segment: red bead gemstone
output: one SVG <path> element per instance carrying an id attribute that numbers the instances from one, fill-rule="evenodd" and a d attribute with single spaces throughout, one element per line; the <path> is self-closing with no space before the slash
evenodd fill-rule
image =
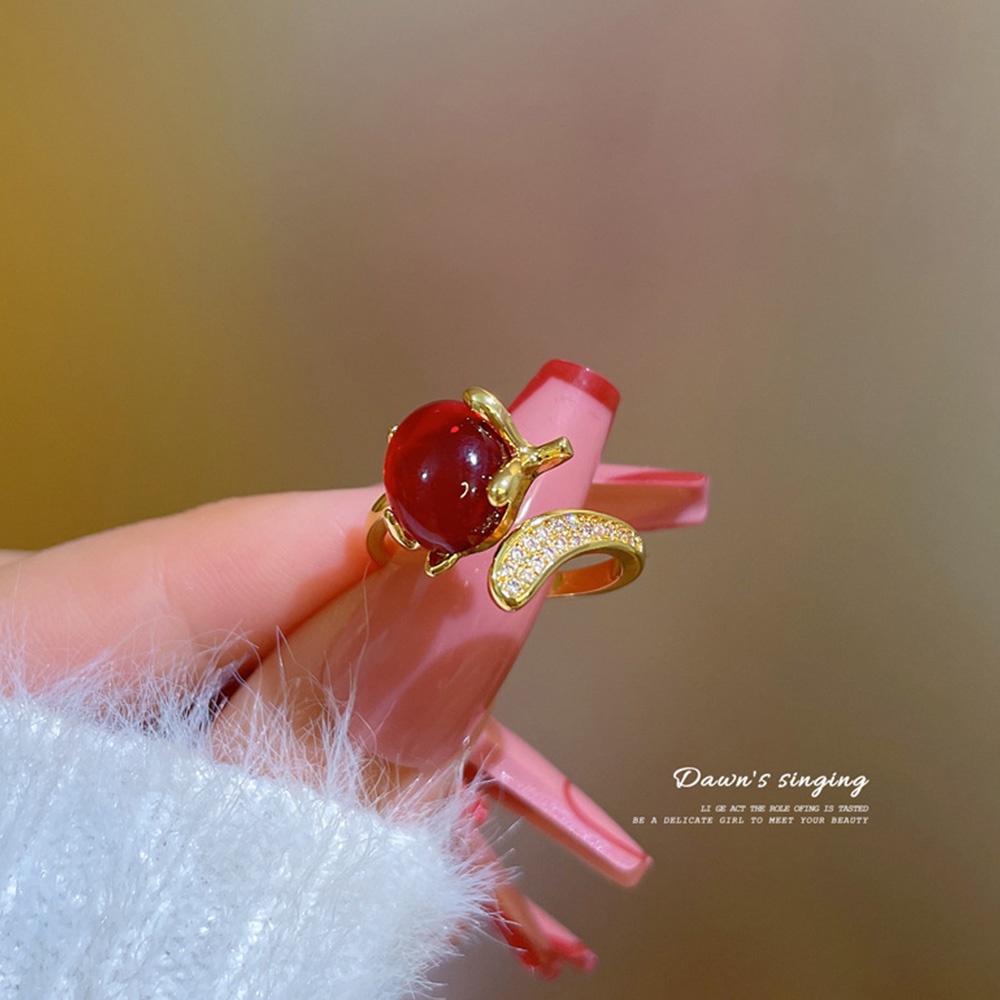
<path id="1" fill-rule="evenodd" d="M 489 422 L 463 402 L 446 400 L 429 403 L 413 412 L 398 426 L 389 443 L 384 463 L 384 483 L 392 512 L 406 531 L 426 548 L 458 553 L 475 547 L 493 532 L 503 517 L 504 509 L 497 509 L 490 504 L 487 493 L 489 484 L 495 474 L 513 455 L 512 449 Z"/>

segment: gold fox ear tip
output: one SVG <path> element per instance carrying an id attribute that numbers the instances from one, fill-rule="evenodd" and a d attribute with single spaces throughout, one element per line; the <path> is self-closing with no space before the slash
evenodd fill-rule
<path id="1" fill-rule="evenodd" d="M 534 447 L 529 446 L 524 456 L 524 471 L 526 475 L 532 478 L 557 467 L 573 457 L 573 448 L 567 437 L 561 437 Z"/>

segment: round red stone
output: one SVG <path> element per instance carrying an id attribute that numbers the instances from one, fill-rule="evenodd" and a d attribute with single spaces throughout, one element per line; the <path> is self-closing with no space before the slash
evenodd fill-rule
<path id="1" fill-rule="evenodd" d="M 490 505 L 487 493 L 491 479 L 512 456 L 512 450 L 491 424 L 463 402 L 446 400 L 429 403 L 413 412 L 398 426 L 389 443 L 384 463 L 384 481 L 389 504 L 395 516 L 406 531 L 426 548 L 458 553 L 476 547 L 497 527 L 505 511 Z"/>

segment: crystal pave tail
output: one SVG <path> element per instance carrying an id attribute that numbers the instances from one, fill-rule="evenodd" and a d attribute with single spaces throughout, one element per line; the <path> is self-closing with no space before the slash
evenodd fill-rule
<path id="1" fill-rule="evenodd" d="M 495 555 L 489 577 L 490 593 L 497 605 L 508 612 L 521 608 L 551 580 L 550 596 L 569 596 L 587 593 L 598 593 L 623 587 L 638 577 L 643 569 L 645 557 L 642 538 L 629 524 L 611 516 L 588 510 L 556 510 L 534 517 L 520 525 L 507 536 Z M 611 557 L 597 563 L 574 569 L 561 569 L 566 564 L 580 556 L 600 554 Z"/>
<path id="2" fill-rule="evenodd" d="M 640 535 L 632 526 L 609 515 L 590 510 L 553 510 L 525 522 L 510 533 L 499 548 L 490 568 L 490 595 L 504 611 L 514 611 L 525 606 L 551 579 L 550 597 L 569 597 L 579 594 L 598 594 L 630 584 L 642 571 L 646 558 Z M 571 560 L 585 555 L 608 555 L 610 559 L 575 569 L 560 569 Z"/>

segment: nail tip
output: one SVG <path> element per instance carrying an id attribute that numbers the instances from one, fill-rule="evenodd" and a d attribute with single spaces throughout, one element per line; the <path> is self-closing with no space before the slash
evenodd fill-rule
<path id="1" fill-rule="evenodd" d="M 580 389 L 602 404 L 614 415 L 620 402 L 620 393 L 616 386 L 607 378 L 594 370 L 583 365 L 563 359 L 551 359 L 544 364 L 529 382 L 511 405 L 512 410 L 529 397 L 547 381 L 553 378 L 567 383 Z"/>
<path id="2" fill-rule="evenodd" d="M 642 880 L 653 865 L 653 859 L 650 855 L 643 853 L 643 856 L 631 867 L 620 869 L 622 877 L 619 881 L 622 886 L 626 888 L 632 888 Z"/>

